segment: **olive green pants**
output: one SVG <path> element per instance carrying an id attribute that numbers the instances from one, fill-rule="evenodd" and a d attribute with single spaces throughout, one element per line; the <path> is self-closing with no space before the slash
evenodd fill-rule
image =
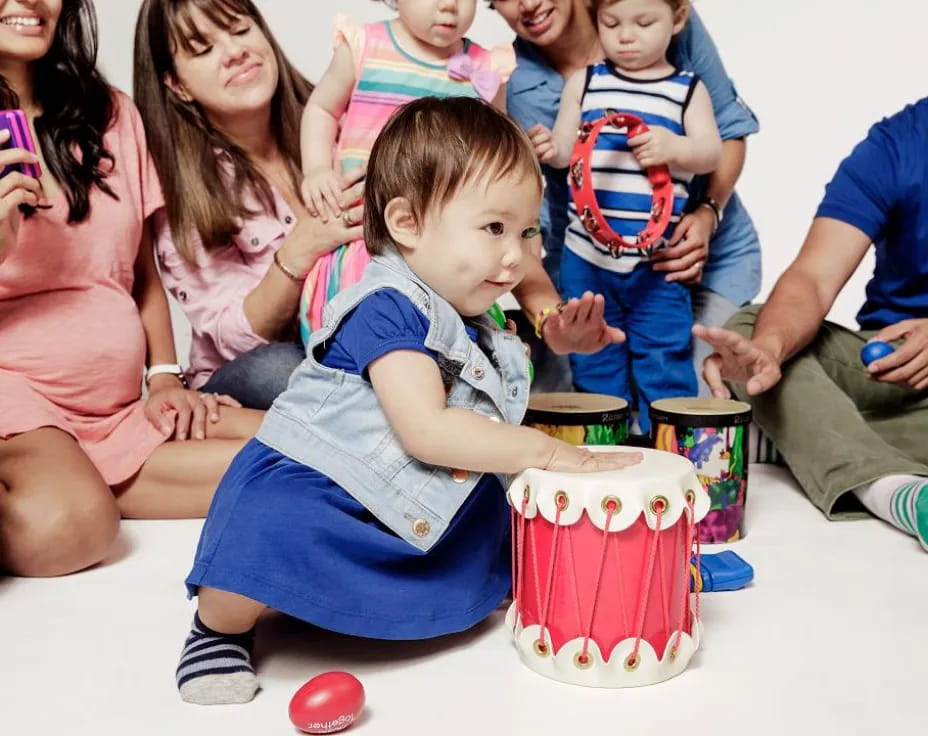
<path id="1" fill-rule="evenodd" d="M 743 383 L 730 386 L 738 399 L 751 403 L 755 422 L 774 443 L 806 494 L 830 518 L 860 516 L 863 509 L 847 491 L 890 474 L 928 475 L 928 391 L 919 391 L 871 380 L 860 359 L 860 349 L 877 331 L 853 331 L 826 321 L 811 344 L 784 365 L 782 379 L 773 389 L 759 396 L 748 397 Z M 760 305 L 748 306 L 734 315 L 725 327 L 751 338 Z"/>

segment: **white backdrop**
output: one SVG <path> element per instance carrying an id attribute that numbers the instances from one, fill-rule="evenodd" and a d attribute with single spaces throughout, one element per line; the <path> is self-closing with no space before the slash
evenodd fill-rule
<path id="1" fill-rule="evenodd" d="M 921 50 L 928 21 L 928 3 L 916 0 L 806 0 L 697 0 L 696 6 L 715 39 L 728 70 L 743 97 L 761 119 L 761 133 L 750 139 L 747 165 L 738 188 L 757 224 L 762 240 L 764 273 L 762 299 L 797 251 L 825 186 L 840 161 L 874 122 L 926 94 L 925 63 Z M 367 0 L 321 2 L 314 0 L 257 0 L 291 60 L 312 79 L 318 79 L 329 59 L 332 17 L 339 10 L 364 21 L 387 17 L 391 11 L 380 3 Z M 125 90 L 131 89 L 132 33 L 140 0 L 96 0 L 101 29 L 101 64 L 112 82 Z M 830 318 L 852 327 L 872 266 L 869 259 L 841 294 Z M 512 32 L 482 1 L 470 37 L 485 45 L 509 41 Z"/>

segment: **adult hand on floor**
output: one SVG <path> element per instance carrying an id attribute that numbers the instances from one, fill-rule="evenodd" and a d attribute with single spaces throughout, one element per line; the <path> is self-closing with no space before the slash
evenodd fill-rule
<path id="1" fill-rule="evenodd" d="M 604 319 L 604 297 L 587 290 L 580 298 L 571 298 L 556 312 L 552 312 L 542 326 L 542 336 L 546 344 L 554 353 L 562 355 L 572 353 L 595 353 L 610 344 L 624 342 L 626 338 L 624 333 L 621 329 L 609 326 Z"/>
<path id="2" fill-rule="evenodd" d="M 902 345 L 889 355 L 869 364 L 867 369 L 873 379 L 877 381 L 902 385 L 917 390 L 928 389 L 928 319 L 908 319 L 886 327 L 879 331 L 872 339 L 887 342 L 903 340 Z"/>
<path id="3" fill-rule="evenodd" d="M 781 363 L 770 349 L 731 330 L 714 327 L 710 328 L 697 324 L 692 329 L 693 335 L 711 345 L 716 351 L 705 360 L 703 367 L 703 377 L 716 398 L 731 398 L 731 393 L 722 381 L 732 381 L 746 384 L 747 393 L 752 396 L 760 394 L 772 388 L 781 378 Z"/>

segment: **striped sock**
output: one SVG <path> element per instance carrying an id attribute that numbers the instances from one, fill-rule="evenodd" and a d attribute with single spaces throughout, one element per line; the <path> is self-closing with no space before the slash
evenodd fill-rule
<path id="1" fill-rule="evenodd" d="M 928 552 L 928 477 L 909 475 L 893 475 L 887 476 L 855 490 L 855 493 L 864 505 L 877 516 L 909 534 L 916 536 L 924 549 Z"/>
<path id="2" fill-rule="evenodd" d="M 767 437 L 756 423 L 751 423 L 749 433 L 749 443 L 747 457 L 749 463 L 761 463 L 781 465 L 785 464 L 783 458 L 771 440 Z"/>
<path id="3" fill-rule="evenodd" d="M 251 663 L 251 655 L 254 639 L 254 629 L 243 634 L 227 635 L 213 631 L 203 623 L 197 613 L 194 618 L 192 630 L 185 643 L 176 673 L 176 680 L 179 692 L 184 701 L 204 705 L 242 703 L 252 701 L 258 689 L 258 681 Z"/>

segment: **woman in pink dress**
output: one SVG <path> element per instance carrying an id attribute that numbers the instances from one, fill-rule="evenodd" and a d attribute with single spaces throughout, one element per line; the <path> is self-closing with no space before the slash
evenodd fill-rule
<path id="1" fill-rule="evenodd" d="M 163 201 L 137 112 L 130 99 L 110 88 L 95 69 L 96 27 L 91 0 L 0 3 L 0 107 L 23 109 L 30 124 L 38 155 L 11 146 L 8 133 L 0 138 L 0 232 L 0 566 L 15 574 L 44 576 L 70 573 L 102 560 L 116 536 L 120 517 L 172 518 L 204 516 L 217 483 L 232 457 L 258 426 L 262 414 L 230 406 L 236 402 L 186 390 L 179 375 L 166 298 L 157 275 L 148 219 Z M 39 163 L 42 176 L 37 180 L 16 170 L 22 163 Z M 147 366 L 149 397 L 143 401 L 141 384 Z"/>

